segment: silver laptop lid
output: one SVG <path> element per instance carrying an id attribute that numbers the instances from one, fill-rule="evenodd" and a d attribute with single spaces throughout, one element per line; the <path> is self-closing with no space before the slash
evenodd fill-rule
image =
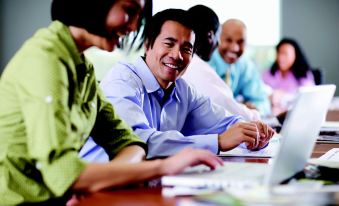
<path id="1" fill-rule="evenodd" d="M 315 144 L 316 139 L 319 133 L 321 126 L 324 121 L 330 103 L 333 97 L 336 87 L 335 85 L 320 85 L 322 86 L 304 87 L 300 88 L 298 95 L 290 112 L 288 112 L 280 133 L 282 136 L 281 144 L 268 176 L 264 184 L 272 185 L 276 185 L 289 178 L 304 168 L 311 154 Z"/>

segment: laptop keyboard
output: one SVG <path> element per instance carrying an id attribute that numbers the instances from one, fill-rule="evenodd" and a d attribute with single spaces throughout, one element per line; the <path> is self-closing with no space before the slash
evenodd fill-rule
<path id="1" fill-rule="evenodd" d="M 255 163 L 245 163 L 229 162 L 225 162 L 224 166 L 220 167 L 215 170 L 211 170 L 209 167 L 202 165 L 197 166 L 186 169 L 183 173 L 174 177 L 166 177 L 164 180 L 163 185 L 172 186 L 187 186 L 197 188 L 207 188 L 219 190 L 236 189 L 244 189 L 253 187 L 262 184 L 269 165 L 265 164 Z"/>

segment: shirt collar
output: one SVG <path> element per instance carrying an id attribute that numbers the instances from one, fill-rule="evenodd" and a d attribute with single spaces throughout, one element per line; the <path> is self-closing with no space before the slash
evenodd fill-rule
<path id="1" fill-rule="evenodd" d="M 142 81 L 146 89 L 147 93 L 152 93 L 159 90 L 163 90 L 160 86 L 160 85 L 150 69 L 143 58 L 142 57 L 138 57 L 135 63 L 135 67 L 133 69 L 137 74 Z M 173 91 L 171 92 L 171 96 L 173 96 L 179 99 L 177 92 L 176 86 L 174 85 Z M 176 84 L 178 80 L 174 83 L 175 84 Z"/>
<path id="2" fill-rule="evenodd" d="M 147 65 L 145 61 L 142 57 L 139 57 L 136 61 L 135 63 L 136 67 L 134 68 L 136 73 L 137 73 L 144 85 L 148 93 L 151 93 L 161 89 L 161 88 L 157 80 L 153 74 L 151 70 Z"/>
<path id="3" fill-rule="evenodd" d="M 161 88 L 158 82 L 148 66 L 142 57 L 138 57 L 135 63 L 135 67 L 133 68 L 139 77 L 142 81 L 148 93 L 151 93 L 160 89 L 162 89 Z"/>

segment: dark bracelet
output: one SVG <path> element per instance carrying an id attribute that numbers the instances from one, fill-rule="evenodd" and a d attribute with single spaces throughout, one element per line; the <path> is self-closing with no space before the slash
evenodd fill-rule
<path id="1" fill-rule="evenodd" d="M 267 142 L 267 144 L 260 148 L 257 148 L 250 151 L 258 151 L 265 148 L 269 145 L 269 142 Z"/>

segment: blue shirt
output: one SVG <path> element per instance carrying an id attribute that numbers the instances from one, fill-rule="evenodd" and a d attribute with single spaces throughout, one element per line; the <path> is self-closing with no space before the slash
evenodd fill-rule
<path id="1" fill-rule="evenodd" d="M 262 116 L 269 115 L 271 113 L 270 104 L 267 93 L 265 91 L 265 86 L 253 62 L 246 58 L 242 57 L 237 61 L 231 65 L 224 61 L 219 52 L 217 48 L 213 53 L 209 63 L 215 70 L 219 76 L 223 79 L 225 79 L 225 73 L 227 69 L 232 68 L 230 74 L 231 82 L 230 86 L 235 97 L 242 95 L 244 102 L 250 102 L 254 104 L 258 109 Z"/>
<path id="2" fill-rule="evenodd" d="M 126 121 L 133 129 L 136 134 L 148 144 L 148 158 L 159 156 L 168 156 L 173 154 L 186 147 L 203 148 L 211 151 L 214 153 L 218 153 L 218 135 L 226 130 L 232 125 L 240 120 L 240 116 L 232 116 L 223 108 L 212 103 L 209 98 L 200 94 L 193 88 L 180 78 L 176 80 L 172 90 L 168 98 L 164 101 L 164 91 L 160 86 L 153 74 L 142 58 L 139 58 L 135 64 L 118 63 L 101 82 L 101 86 L 110 102 L 114 105 L 115 109 L 122 119 Z M 90 139 L 85 145 L 81 151 L 80 155 L 89 161 L 104 161 L 108 160 L 107 156 L 104 151 Z"/>

